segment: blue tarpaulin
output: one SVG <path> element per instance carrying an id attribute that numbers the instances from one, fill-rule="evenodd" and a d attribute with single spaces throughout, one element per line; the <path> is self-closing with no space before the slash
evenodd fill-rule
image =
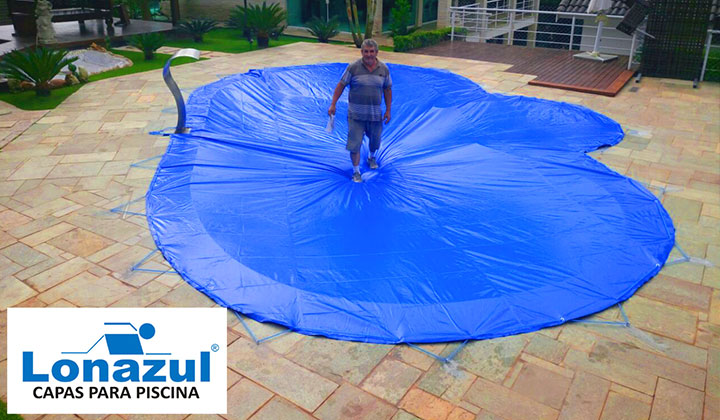
<path id="1" fill-rule="evenodd" d="M 470 80 L 443 70 L 389 64 L 393 82 L 392 121 L 385 126 L 377 171 L 362 166 L 364 183 L 351 182 L 352 167 L 345 145 L 347 129 L 347 89 L 338 104 L 335 131 L 325 132 L 332 92 L 347 64 L 327 64 L 257 70 L 225 78 L 196 90 L 187 101 L 189 134 L 173 135 L 146 196 L 149 227 L 162 254 L 187 282 L 219 303 L 261 321 L 277 322 L 301 333 L 376 343 L 429 342 L 488 338 L 531 331 L 594 313 L 624 300 L 659 271 L 674 243 L 674 226 L 657 198 L 638 183 L 613 171 L 584 153 L 621 142 L 623 131 L 615 121 L 581 106 L 526 97 L 490 94 Z"/>

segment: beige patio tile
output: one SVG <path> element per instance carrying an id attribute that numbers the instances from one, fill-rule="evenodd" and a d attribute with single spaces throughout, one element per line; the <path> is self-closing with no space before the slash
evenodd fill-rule
<path id="1" fill-rule="evenodd" d="M 268 401 L 272 398 L 273 394 L 267 390 L 247 379 L 243 378 L 228 391 L 228 409 L 227 414 L 229 418 L 238 419 L 247 419 L 256 411 Z"/>
<path id="2" fill-rule="evenodd" d="M 57 212 L 68 208 L 77 205 L 73 202 L 62 198 L 58 198 L 53 200 L 39 205 L 23 211 L 24 214 L 35 219 L 37 219 L 45 216 L 52 215 Z"/>
<path id="3" fill-rule="evenodd" d="M 625 395 L 611 392 L 608 397 L 601 419 L 604 420 L 637 420 L 648 419 L 650 412 L 650 405 L 641 401 L 628 397 Z"/>
<path id="4" fill-rule="evenodd" d="M 76 228 L 72 225 L 64 222 L 62 222 L 52 226 L 30 235 L 22 238 L 21 242 L 33 247 L 45 242 Z"/>
<path id="5" fill-rule="evenodd" d="M 357 385 L 374 369 L 391 349 L 391 346 L 332 340 L 311 338 L 300 343 L 286 356 L 291 360 L 336 382 L 344 380 Z"/>
<path id="6" fill-rule="evenodd" d="M 62 163 L 57 165 L 51 172 L 47 174 L 47 178 L 51 179 L 54 178 L 79 177 L 85 177 L 94 176 L 98 174 L 104 163 L 100 162 L 91 162 L 87 163 Z"/>
<path id="7" fill-rule="evenodd" d="M 474 341 L 469 343 L 458 355 L 457 361 L 473 374 L 498 383 L 501 382 L 509 371 L 515 360 L 520 354 L 527 342 L 524 336 L 510 336 L 490 340 Z"/>
<path id="8" fill-rule="evenodd" d="M 642 328 L 682 341 L 693 343 L 695 336 L 695 325 L 697 321 L 697 316 L 691 312 L 672 306 L 638 296 L 635 296 L 625 303 L 624 307 L 631 322 L 637 327 Z"/>
<path id="9" fill-rule="evenodd" d="M 455 408 L 452 404 L 440 398 L 436 397 L 417 388 L 413 388 L 408 392 L 399 405 L 400 408 L 423 419 L 447 419 Z"/>
<path id="10" fill-rule="evenodd" d="M 361 420 L 379 419 L 378 420 L 388 419 L 394 414 L 395 408 L 379 399 L 349 384 L 344 384 L 332 394 L 314 414 L 318 418 L 322 420 L 329 420 L 341 418 L 351 418 Z M 430 419 L 433 417 L 425 417 Z"/>
<path id="11" fill-rule="evenodd" d="M 5 210 L 0 212 L 0 230 L 8 231 L 18 226 L 24 225 L 33 219 L 20 213 L 12 210 Z"/>
<path id="12" fill-rule="evenodd" d="M 4 310 L 9 307 L 14 306 L 36 295 L 36 291 L 29 287 L 21 281 L 10 275 L 5 275 L 0 277 L 0 310 Z"/>
<path id="13" fill-rule="evenodd" d="M 152 281 L 126 295 L 111 305 L 114 307 L 145 307 L 166 295 L 172 289 L 156 281 Z"/>
<path id="14" fill-rule="evenodd" d="M 107 276 L 100 278 L 86 272 L 69 279 L 54 287 L 40 294 L 38 298 L 44 302 L 51 303 L 63 299 L 75 305 L 83 307 L 105 307 L 136 290 L 111 277 Z"/>
<path id="15" fill-rule="evenodd" d="M 512 420 L 549 419 L 556 419 L 558 416 L 558 411 L 502 386 L 478 377 L 478 379 L 466 394 L 465 399 L 474 405 L 487 410 L 504 418 Z"/>
<path id="16" fill-rule="evenodd" d="M 456 372 L 451 372 L 441 363 L 435 362 L 428 371 L 424 373 L 416 385 L 419 389 L 445 399 L 451 402 L 458 402 L 475 380 L 477 376 L 464 370 L 459 370 Z"/>
<path id="17" fill-rule="evenodd" d="M 28 284 L 37 290 L 44 291 L 88 269 L 93 264 L 79 257 L 78 257 L 77 257 L 38 274 L 26 280 Z"/>
<path id="18" fill-rule="evenodd" d="M 251 420 L 274 420 L 278 419 L 297 420 L 310 420 L 314 418 L 311 415 L 305 412 L 298 407 L 279 397 L 274 397 L 251 417 Z"/>
<path id="19" fill-rule="evenodd" d="M 64 155 L 60 163 L 62 164 L 77 163 L 100 162 L 112 161 L 114 159 L 116 152 L 102 152 L 98 153 L 72 154 Z"/>
<path id="20" fill-rule="evenodd" d="M 277 394 L 282 396 L 308 411 L 313 411 L 322 404 L 338 385 L 326 379 L 321 376 L 293 363 L 269 350 L 263 345 L 259 346 L 244 339 L 238 339 L 228 348 L 228 366 L 243 375 L 264 386 Z M 299 388 L 297 384 L 304 384 Z"/>
<path id="21" fill-rule="evenodd" d="M 386 359 L 378 365 L 362 384 L 361 388 L 370 393 L 383 399 L 393 404 L 397 404 L 407 391 L 415 382 L 421 374 L 420 370 L 405 364 L 401 362 L 390 359 Z"/>
<path id="22" fill-rule="evenodd" d="M 638 348 L 635 345 L 623 342 L 619 343 L 607 340 L 603 340 L 598 343 L 590 354 L 590 358 L 601 359 L 611 358 L 619 361 L 626 362 L 634 367 L 641 369 L 646 373 L 651 374 L 677 382 L 699 390 L 703 390 L 706 378 L 704 369 L 673 360 L 655 352 L 646 351 Z"/>
<path id="23" fill-rule="evenodd" d="M 405 345 L 401 345 L 394 347 L 390 354 L 390 356 L 404 362 L 405 363 L 425 371 L 429 369 L 435 361 L 435 359 L 415 349 Z M 436 354 L 440 354 L 446 346 L 445 342 L 436 344 L 424 344 L 420 346 L 426 350 Z"/>
<path id="24" fill-rule="evenodd" d="M 642 296 L 673 305 L 683 307 L 692 310 L 704 312 L 708 312 L 710 298 L 712 291 L 709 287 L 699 285 L 684 281 L 665 275 L 660 274 L 651 281 L 645 284 L 637 293 Z"/>
<path id="25" fill-rule="evenodd" d="M 682 385 L 660 378 L 658 382 L 655 401 L 652 409 L 651 420 L 672 419 L 702 419 L 704 397 L 702 392 L 688 388 Z"/>
<path id="26" fill-rule="evenodd" d="M 560 413 L 559 420 L 587 419 L 592 420 L 599 419 L 607 396 L 610 388 L 611 382 L 578 369 L 572 383 Z"/>
<path id="27" fill-rule="evenodd" d="M 38 206 L 44 203 L 63 197 L 69 193 L 68 189 L 52 184 L 42 184 L 30 189 L 26 189 L 30 185 L 29 183 L 25 185 L 24 184 L 22 192 L 16 194 L 13 198 L 31 207 Z"/>
<path id="28" fill-rule="evenodd" d="M 86 134 L 95 133 L 99 131 L 102 125 L 102 123 L 98 121 L 90 121 L 82 122 L 77 125 L 73 126 L 69 133 L 76 134 Z"/>
<path id="29" fill-rule="evenodd" d="M 24 267 L 29 267 L 42 262 L 50 257 L 41 252 L 39 252 L 28 246 L 22 243 L 16 243 L 1 250 L 0 249 L 0 254 L 5 256 L 10 260 Z"/>
<path id="30" fill-rule="evenodd" d="M 529 363 L 524 365 L 517 379 L 514 383 L 512 387 L 514 391 L 529 397 L 543 404 L 557 409 L 561 408 L 572 379 L 542 368 L 533 364 Z"/>
<path id="31" fill-rule="evenodd" d="M 86 230 L 78 228 L 72 230 L 54 238 L 48 242 L 52 245 L 58 248 L 71 253 L 76 256 L 87 257 L 113 244 L 115 242 Z"/>
<path id="32" fill-rule="evenodd" d="M 623 385 L 630 388 L 644 393 L 650 395 L 654 393 L 657 377 L 632 366 L 628 363 L 605 357 L 596 355 L 592 357 L 585 353 L 574 349 L 570 349 L 567 354 L 565 360 L 565 365 L 571 368 L 585 371 L 589 373 Z"/>

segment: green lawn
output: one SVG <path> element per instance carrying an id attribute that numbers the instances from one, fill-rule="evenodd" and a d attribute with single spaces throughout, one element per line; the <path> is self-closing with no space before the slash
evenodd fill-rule
<path id="1" fill-rule="evenodd" d="M 193 48 L 205 51 L 214 51 L 230 53 L 240 53 L 257 50 L 256 43 L 250 44 L 242 36 L 242 31 L 228 28 L 219 28 L 205 34 L 203 43 L 196 43 L 191 39 L 168 39 L 165 44 L 167 46 L 181 48 Z M 83 85 L 75 85 L 52 90 L 51 96 L 45 97 L 37 97 L 34 91 L 27 91 L 19 93 L 0 92 L 0 100 L 11 104 L 23 110 L 45 110 L 54 109 L 68 97 L 78 90 Z M 90 77 L 91 82 L 113 77 L 159 69 L 163 67 L 170 55 L 164 54 L 155 54 L 155 59 L 146 62 L 142 52 L 118 50 L 112 50 L 112 52 L 126 57 L 132 60 L 134 64 L 130 67 L 123 68 L 101 73 Z M 270 47 L 285 45 L 300 42 L 306 42 L 317 43 L 317 38 L 290 36 L 283 35 L 277 40 L 270 40 Z M 194 60 L 187 58 L 180 58 L 173 62 L 173 66 L 185 64 Z M 331 44 L 344 45 L 354 47 L 353 43 L 347 43 L 332 41 Z M 381 51 L 392 51 L 392 47 L 386 47 L 380 46 Z"/>
<path id="2" fill-rule="evenodd" d="M 51 96 L 45 97 L 37 97 L 34 91 L 26 91 L 18 93 L 0 92 L 0 100 L 4 101 L 24 110 L 43 110 L 54 109 L 68 97 L 78 90 L 83 85 L 75 85 L 52 90 Z M 143 53 L 134 51 L 112 50 L 112 52 L 126 57 L 133 61 L 133 65 L 129 67 L 113 70 L 90 76 L 90 83 L 103 79 L 152 70 L 157 70 L 163 67 L 170 55 L 164 54 L 155 54 L 155 58 L 150 61 L 145 61 Z M 172 66 L 180 65 L 195 61 L 190 58 L 179 58 L 174 60 Z"/>
<path id="3" fill-rule="evenodd" d="M 6 404 L 4 401 L 0 400 L 0 420 L 24 420 L 21 416 L 13 414 L 7 414 L 7 409 Z"/>
<path id="4" fill-rule="evenodd" d="M 165 45 L 180 48 L 193 48 L 201 50 L 222 52 L 229 53 L 240 53 L 257 50 L 257 46 L 255 42 L 251 44 L 244 38 L 241 30 L 226 28 L 217 28 L 204 35 L 203 42 L 198 44 L 191 39 L 168 39 Z M 270 47 L 285 45 L 300 42 L 318 43 L 317 39 L 313 37 L 308 33 L 308 37 L 281 35 L 278 40 L 269 40 Z M 335 41 L 331 41 L 331 44 L 352 46 L 354 44 Z M 381 46 L 379 50 L 388 51 L 392 51 L 392 47 L 385 47 Z"/>

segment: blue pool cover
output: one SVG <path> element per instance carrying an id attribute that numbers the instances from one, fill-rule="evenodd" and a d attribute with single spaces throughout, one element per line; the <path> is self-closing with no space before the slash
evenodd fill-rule
<path id="1" fill-rule="evenodd" d="M 674 244 L 674 226 L 657 198 L 639 183 L 614 172 L 584 153 L 618 143 L 624 136 L 620 126 L 611 119 L 580 106 L 526 97 L 489 94 L 471 80 L 443 70 L 389 65 L 393 81 L 392 121 L 385 126 L 378 170 L 363 169 L 364 184 L 352 183 L 350 158 L 344 146 L 347 129 L 347 89 L 339 102 L 334 132 L 325 131 L 332 92 L 346 64 L 325 64 L 257 70 L 231 76 L 196 90 L 187 101 L 189 134 L 173 135 L 147 194 L 148 225 L 161 252 L 186 281 L 219 303 L 259 320 L 279 323 L 301 333 L 374 343 L 429 342 L 488 338 L 531 331 L 594 313 L 624 300 L 659 271 Z"/>

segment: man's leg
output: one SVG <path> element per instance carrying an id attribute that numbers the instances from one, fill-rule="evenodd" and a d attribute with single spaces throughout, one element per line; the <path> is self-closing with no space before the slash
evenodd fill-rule
<path id="1" fill-rule="evenodd" d="M 360 153 L 364 131 L 364 123 L 348 118 L 348 138 L 346 148 L 350 153 L 350 157 L 353 165 L 353 181 L 358 182 L 362 182 L 362 180 L 359 169 Z"/>
<path id="2" fill-rule="evenodd" d="M 353 166 L 355 168 L 359 167 L 360 159 L 360 152 L 350 152 L 350 155 Z"/>
<path id="3" fill-rule="evenodd" d="M 382 121 L 374 122 L 376 121 L 367 121 L 366 124 L 366 132 L 370 141 L 369 140 L 370 155 L 368 159 L 368 166 L 372 169 L 377 169 L 378 165 L 376 159 L 376 151 L 380 148 L 381 140 L 381 136 L 383 127 L 382 125 Z"/>

